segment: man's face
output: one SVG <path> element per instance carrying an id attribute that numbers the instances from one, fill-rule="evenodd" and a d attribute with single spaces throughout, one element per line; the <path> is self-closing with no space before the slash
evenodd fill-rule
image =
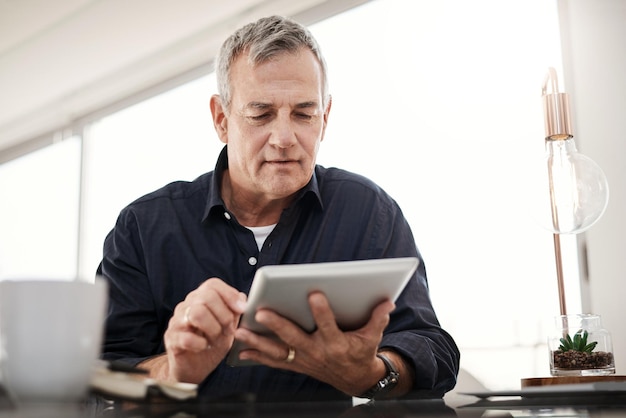
<path id="1" fill-rule="evenodd" d="M 231 104 L 229 110 L 216 117 L 215 102 L 212 107 L 217 130 L 221 140 L 228 145 L 229 173 L 232 188 L 235 193 L 243 193 L 253 199 L 282 199 L 292 195 L 308 183 L 312 175 L 319 146 L 323 138 L 330 105 L 323 109 L 321 67 L 312 52 L 303 48 L 297 55 L 287 53 L 255 67 L 250 65 L 245 54 L 239 57 L 231 68 Z"/>

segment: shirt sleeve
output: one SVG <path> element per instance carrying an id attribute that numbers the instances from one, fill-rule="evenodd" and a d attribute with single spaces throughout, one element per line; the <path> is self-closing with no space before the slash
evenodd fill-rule
<path id="1" fill-rule="evenodd" d="M 96 274 L 103 276 L 109 282 L 109 303 L 105 325 L 105 333 L 102 356 L 105 360 L 122 360 L 134 365 L 145 359 L 163 351 L 161 339 L 164 330 L 160 329 L 147 275 L 139 231 L 135 217 L 131 210 L 126 209 L 121 212 L 114 228 L 105 239 L 103 259 Z"/>
<path id="2" fill-rule="evenodd" d="M 394 202 L 388 216 L 380 216 L 380 236 L 385 238 L 384 257 L 417 256 L 420 262 L 416 271 L 396 302 L 396 309 L 391 313 L 390 323 L 386 329 L 381 344 L 381 348 L 389 348 L 400 354 L 415 373 L 415 378 L 412 395 L 423 396 L 441 396 L 455 386 L 459 367 L 460 353 L 452 337 L 441 327 L 430 299 L 425 264 L 418 250 L 410 228 L 399 207 Z"/>

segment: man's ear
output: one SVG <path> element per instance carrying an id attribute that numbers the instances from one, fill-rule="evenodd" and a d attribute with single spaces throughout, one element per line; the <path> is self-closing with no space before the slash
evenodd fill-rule
<path id="1" fill-rule="evenodd" d="M 210 107 L 212 115 L 215 130 L 219 138 L 223 143 L 228 144 L 227 123 L 228 119 L 225 111 L 222 104 L 221 98 L 218 94 L 211 96 L 210 103 Z"/>
<path id="2" fill-rule="evenodd" d="M 328 123 L 328 119 L 331 108 L 332 102 L 332 98 L 329 94 L 328 98 L 324 112 L 323 119 L 322 138 L 321 140 L 323 141 L 325 133 L 326 128 Z"/>

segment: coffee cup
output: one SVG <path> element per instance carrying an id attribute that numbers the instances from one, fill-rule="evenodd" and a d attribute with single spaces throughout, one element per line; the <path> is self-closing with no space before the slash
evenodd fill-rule
<path id="1" fill-rule="evenodd" d="M 76 401 L 85 397 L 89 388 L 89 383 L 101 349 L 104 319 L 107 300 L 107 283 L 97 278 L 95 282 L 52 280 L 20 280 L 0 282 L 0 356 L 2 385 L 17 402 L 62 401 Z"/>

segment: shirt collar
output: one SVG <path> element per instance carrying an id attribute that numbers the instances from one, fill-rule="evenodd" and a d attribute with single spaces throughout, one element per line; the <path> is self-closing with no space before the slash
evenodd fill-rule
<path id="1" fill-rule="evenodd" d="M 219 210 L 222 214 L 226 207 L 221 196 L 221 182 L 224 172 L 228 167 L 227 146 L 224 146 L 218 158 L 213 175 L 210 181 L 211 182 L 208 193 L 207 199 L 207 203 L 202 221 L 205 222 L 214 210 Z M 310 195 L 314 197 L 321 209 L 323 208 L 317 177 L 317 170 L 314 170 L 312 177 L 308 183 L 298 192 L 295 203 L 300 203 L 306 195 Z"/>

